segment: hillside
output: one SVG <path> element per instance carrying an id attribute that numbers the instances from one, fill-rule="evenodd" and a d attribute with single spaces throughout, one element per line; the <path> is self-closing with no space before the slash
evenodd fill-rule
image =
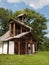
<path id="1" fill-rule="evenodd" d="M 0 55 L 0 65 L 49 65 L 49 52 L 37 52 L 36 54 L 28 55 Z"/>

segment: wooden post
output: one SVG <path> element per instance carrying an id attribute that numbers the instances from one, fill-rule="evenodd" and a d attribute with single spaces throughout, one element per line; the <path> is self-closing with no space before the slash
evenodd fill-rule
<path id="1" fill-rule="evenodd" d="M 14 22 L 13 31 L 14 37 L 15 35 L 15 24 Z"/>
<path id="2" fill-rule="evenodd" d="M 21 28 L 20 32 L 22 33 L 22 25 Z"/>
<path id="3" fill-rule="evenodd" d="M 26 41 L 25 48 L 25 54 L 27 54 L 27 43 Z"/>
<path id="4" fill-rule="evenodd" d="M 18 42 L 18 53 L 20 56 L 20 39 Z"/>
<path id="5" fill-rule="evenodd" d="M 2 55 L 3 53 L 4 42 L 2 44 Z"/>
<path id="6" fill-rule="evenodd" d="M 11 37 L 11 24 L 9 24 L 9 27 L 10 35 Z"/>
<path id="7" fill-rule="evenodd" d="M 24 22 L 24 18 L 22 16 L 22 22 Z"/>
<path id="8" fill-rule="evenodd" d="M 31 55 L 33 53 L 32 42 L 31 44 Z"/>
<path id="9" fill-rule="evenodd" d="M 33 45 L 32 37 L 31 38 L 31 55 L 33 52 L 32 43 Z"/>
<path id="10" fill-rule="evenodd" d="M 9 54 L 9 41 L 8 43 L 7 50 L 7 54 Z"/>
<path id="11" fill-rule="evenodd" d="M 36 47 L 35 51 L 37 51 L 37 43 L 36 41 L 35 47 Z"/>

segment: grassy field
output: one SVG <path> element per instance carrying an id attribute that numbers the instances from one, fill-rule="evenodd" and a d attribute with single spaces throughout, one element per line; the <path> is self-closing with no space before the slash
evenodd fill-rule
<path id="1" fill-rule="evenodd" d="M 45 52 L 47 51 L 43 52 L 37 52 L 36 54 L 28 55 L 0 55 L 0 65 L 49 65 L 49 52 Z"/>

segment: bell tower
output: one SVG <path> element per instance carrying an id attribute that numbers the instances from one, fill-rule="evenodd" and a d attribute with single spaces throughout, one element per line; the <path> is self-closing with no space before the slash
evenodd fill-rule
<path id="1" fill-rule="evenodd" d="M 25 23 L 26 21 L 26 14 L 21 14 L 17 16 L 18 22 L 22 22 Z"/>

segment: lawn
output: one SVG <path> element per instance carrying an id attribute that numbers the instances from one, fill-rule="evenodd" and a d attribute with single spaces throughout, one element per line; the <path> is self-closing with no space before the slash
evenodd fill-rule
<path id="1" fill-rule="evenodd" d="M 49 65 L 49 52 L 43 51 L 45 52 L 37 52 L 36 54 L 28 55 L 0 55 L 0 65 Z"/>

